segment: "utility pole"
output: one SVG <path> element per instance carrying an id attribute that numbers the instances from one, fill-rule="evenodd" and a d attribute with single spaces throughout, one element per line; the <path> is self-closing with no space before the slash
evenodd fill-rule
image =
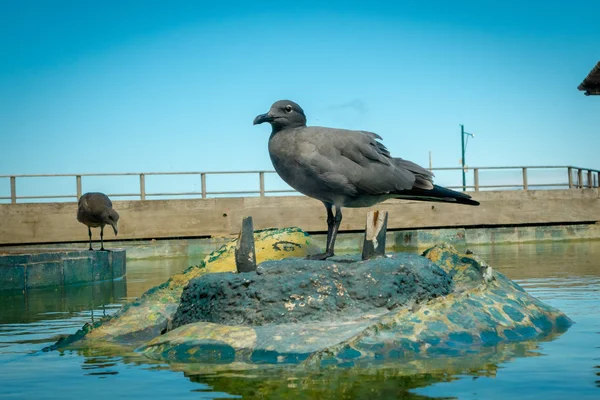
<path id="1" fill-rule="evenodd" d="M 475 134 L 469 133 L 464 131 L 464 125 L 460 124 L 461 130 L 461 138 L 462 156 L 461 160 L 462 170 L 462 181 L 463 191 L 466 191 L 466 164 L 465 155 L 466 151 L 465 138 L 465 134 L 474 138 Z"/>
<path id="2" fill-rule="evenodd" d="M 429 151 L 429 170 L 432 171 L 432 153 L 433 152 Z"/>

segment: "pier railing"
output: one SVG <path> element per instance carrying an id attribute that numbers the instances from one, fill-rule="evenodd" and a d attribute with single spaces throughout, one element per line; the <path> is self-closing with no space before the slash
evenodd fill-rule
<path id="1" fill-rule="evenodd" d="M 0 203 L 9 203 L 16 204 L 19 200 L 44 202 L 69 200 L 76 201 L 82 194 L 82 180 L 92 177 L 139 177 L 139 187 L 127 193 L 106 193 L 112 198 L 129 198 L 135 200 L 145 200 L 161 197 L 165 198 L 173 197 L 204 198 L 223 196 L 259 196 L 298 193 L 291 189 L 266 189 L 265 184 L 265 176 L 269 174 L 275 174 L 275 171 L 258 170 L 260 171 L 229 171 L 195 172 L 92 173 L 72 174 L 38 174 L 0 175 L 0 185 L 7 180 L 10 186 L 10 196 L 3 196 L 0 190 Z M 600 180 L 600 170 L 568 166 L 502 166 L 500 167 L 481 167 L 467 168 L 466 172 L 472 174 L 469 180 L 473 183 L 466 185 L 443 185 L 456 190 L 476 191 L 487 190 L 529 190 L 554 189 L 598 188 Z M 18 195 L 18 184 L 32 178 L 50 178 L 52 177 L 73 178 L 73 192 L 65 194 L 51 195 L 36 194 L 32 195 Z M 164 191 L 150 193 L 146 191 L 146 178 L 150 176 L 185 176 L 194 175 L 198 177 L 200 185 L 200 190 L 195 190 L 174 192 Z M 207 186 L 207 176 L 214 175 L 244 175 L 258 177 L 258 187 L 254 190 L 229 190 L 211 191 Z M 485 179 L 480 179 L 480 172 L 505 171 L 512 173 L 518 173 L 520 179 L 507 179 L 503 182 L 486 183 Z M 530 178 L 530 172 L 540 170 L 557 172 L 557 176 L 564 176 L 564 180 L 557 182 L 542 182 Z M 434 173 L 440 171 L 462 171 L 461 167 L 431 168 Z"/>

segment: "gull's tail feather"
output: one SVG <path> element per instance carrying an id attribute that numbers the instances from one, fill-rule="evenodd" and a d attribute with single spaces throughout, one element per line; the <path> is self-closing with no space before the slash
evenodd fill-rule
<path id="1" fill-rule="evenodd" d="M 472 197 L 464 193 L 445 188 L 437 185 L 433 185 L 433 189 L 429 190 L 419 189 L 417 188 L 409 190 L 401 191 L 394 193 L 395 198 L 401 199 L 437 202 L 444 202 L 478 206 L 480 203 L 470 198 Z"/>

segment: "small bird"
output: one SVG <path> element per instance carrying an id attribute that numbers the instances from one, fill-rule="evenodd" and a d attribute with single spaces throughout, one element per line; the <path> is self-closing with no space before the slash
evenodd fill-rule
<path id="1" fill-rule="evenodd" d="M 81 196 L 78 202 L 77 220 L 88 227 L 89 239 L 89 250 L 93 250 L 92 245 L 92 236 L 91 227 L 100 227 L 101 246 L 100 250 L 104 250 L 103 243 L 103 230 L 105 225 L 111 225 L 116 236 L 118 233 L 118 227 L 119 215 L 112 207 L 112 203 L 108 196 L 102 193 L 96 192 L 90 192 Z"/>
<path id="2" fill-rule="evenodd" d="M 327 212 L 327 244 L 325 253 L 309 256 L 310 259 L 323 260 L 334 255 L 334 245 L 342 218 L 342 207 L 368 207 L 391 198 L 464 204 L 477 206 L 479 202 L 472 200 L 469 195 L 438 186 L 433 184 L 433 173 L 410 161 L 392 157 L 386 147 L 377 140 L 383 139 L 373 132 L 338 129 L 315 126 L 307 127 L 305 113 L 299 105 L 290 100 L 280 100 L 273 104 L 268 113 L 259 115 L 254 120 L 253 125 L 267 122 L 273 127 L 269 140 L 269 154 L 275 170 L 284 181 L 299 192 L 323 202 Z"/>

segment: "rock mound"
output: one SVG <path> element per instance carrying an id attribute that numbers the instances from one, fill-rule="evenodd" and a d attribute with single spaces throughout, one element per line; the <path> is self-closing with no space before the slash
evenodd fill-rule
<path id="1" fill-rule="evenodd" d="M 342 321 L 366 314 L 380 314 L 404 306 L 411 305 L 449 294 L 452 290 L 452 280 L 449 274 L 428 259 L 414 254 L 395 254 L 390 257 L 364 261 L 357 257 L 334 258 L 326 261 L 316 261 L 294 258 L 262 263 L 255 272 L 207 274 L 192 280 L 182 293 L 181 301 L 173 319 L 173 328 L 196 322 L 208 322 L 233 326 L 257 326 L 273 324 L 326 321 L 333 320 Z"/>

